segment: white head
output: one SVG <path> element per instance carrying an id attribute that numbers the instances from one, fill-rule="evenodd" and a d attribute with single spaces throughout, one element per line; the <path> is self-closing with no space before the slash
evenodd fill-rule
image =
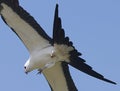
<path id="1" fill-rule="evenodd" d="M 33 70 L 34 70 L 32 66 L 32 61 L 31 63 L 30 59 L 28 59 L 24 66 L 25 73 L 27 74 L 27 73 L 32 71 Z"/>

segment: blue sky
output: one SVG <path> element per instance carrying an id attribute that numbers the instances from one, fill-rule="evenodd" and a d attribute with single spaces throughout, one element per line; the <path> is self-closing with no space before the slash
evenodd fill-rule
<path id="1" fill-rule="evenodd" d="M 78 91 L 119 91 L 120 89 L 120 70 L 119 72 L 120 66 L 120 11 L 120 1 L 118 0 L 75 0 L 77 1 L 71 0 L 72 1 L 64 0 L 29 0 L 20 0 L 20 5 L 32 15 L 47 33 L 51 36 L 52 34 L 53 20 L 55 4 L 59 2 L 59 15 L 61 16 L 62 20 L 62 24 L 65 30 L 67 37 L 68 35 L 73 42 L 75 47 L 83 54 L 82 56 L 86 61 L 86 63 L 92 66 L 94 70 L 95 70 L 103 75 L 107 78 L 117 82 L 119 84 L 117 85 L 113 85 L 99 80 L 89 76 L 71 67 L 70 68 L 71 73 L 75 83 L 78 89 Z M 0 91 L 50 91 L 50 89 L 43 75 L 36 75 L 36 71 L 31 72 L 27 76 L 24 72 L 23 66 L 26 61 L 29 57 L 29 53 L 25 47 L 15 34 L 3 23 L 2 19 L 0 19 Z"/>

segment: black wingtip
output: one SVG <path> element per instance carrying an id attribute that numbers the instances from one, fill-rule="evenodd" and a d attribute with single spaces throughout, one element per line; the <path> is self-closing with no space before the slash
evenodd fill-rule
<path id="1" fill-rule="evenodd" d="M 58 3 L 57 2 L 56 7 L 58 7 Z"/>
<path id="2" fill-rule="evenodd" d="M 55 12 L 55 16 L 57 19 L 58 15 L 58 4 L 56 4 Z"/>
<path id="3" fill-rule="evenodd" d="M 107 82 L 111 83 L 115 85 L 117 85 L 117 83 L 112 81 L 105 78 L 101 79 Z"/>
<path id="4" fill-rule="evenodd" d="M 91 76 L 104 81 L 107 82 L 111 83 L 112 84 L 116 85 L 118 83 L 115 83 L 115 82 L 105 78 L 104 76 L 100 74 L 93 70 L 91 66 L 87 65 L 84 61 L 85 60 L 79 57 L 77 58 L 71 58 L 71 62 L 69 64 L 79 70 Z"/>

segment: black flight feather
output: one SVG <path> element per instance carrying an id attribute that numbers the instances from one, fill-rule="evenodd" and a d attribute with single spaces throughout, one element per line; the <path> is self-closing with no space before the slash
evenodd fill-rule
<path id="1" fill-rule="evenodd" d="M 101 80 L 114 84 L 116 84 L 116 83 L 108 79 L 104 78 L 104 76 L 100 74 L 93 70 L 91 66 L 87 65 L 84 60 L 85 59 L 83 59 L 79 57 L 75 57 L 73 56 L 72 58 L 72 55 L 70 59 L 71 61 L 69 64 L 79 70 L 89 75 Z"/>

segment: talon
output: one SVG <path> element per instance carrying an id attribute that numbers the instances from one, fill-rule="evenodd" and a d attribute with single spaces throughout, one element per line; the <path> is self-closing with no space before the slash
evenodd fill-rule
<path id="1" fill-rule="evenodd" d="M 46 65 L 42 68 L 38 69 L 38 73 L 36 74 L 41 74 L 44 70 L 45 69 L 47 68 Z"/>
<path id="2" fill-rule="evenodd" d="M 41 74 L 43 70 L 42 69 L 38 69 L 38 73 L 36 74 Z"/>
<path id="3" fill-rule="evenodd" d="M 50 68 L 56 63 L 54 62 L 50 62 L 48 63 L 42 68 L 38 69 L 38 73 L 36 74 L 41 74 L 45 69 Z"/>
<path id="4" fill-rule="evenodd" d="M 45 67 L 38 69 L 38 73 L 36 74 L 41 74 L 44 70 L 45 69 L 47 68 Z"/>

